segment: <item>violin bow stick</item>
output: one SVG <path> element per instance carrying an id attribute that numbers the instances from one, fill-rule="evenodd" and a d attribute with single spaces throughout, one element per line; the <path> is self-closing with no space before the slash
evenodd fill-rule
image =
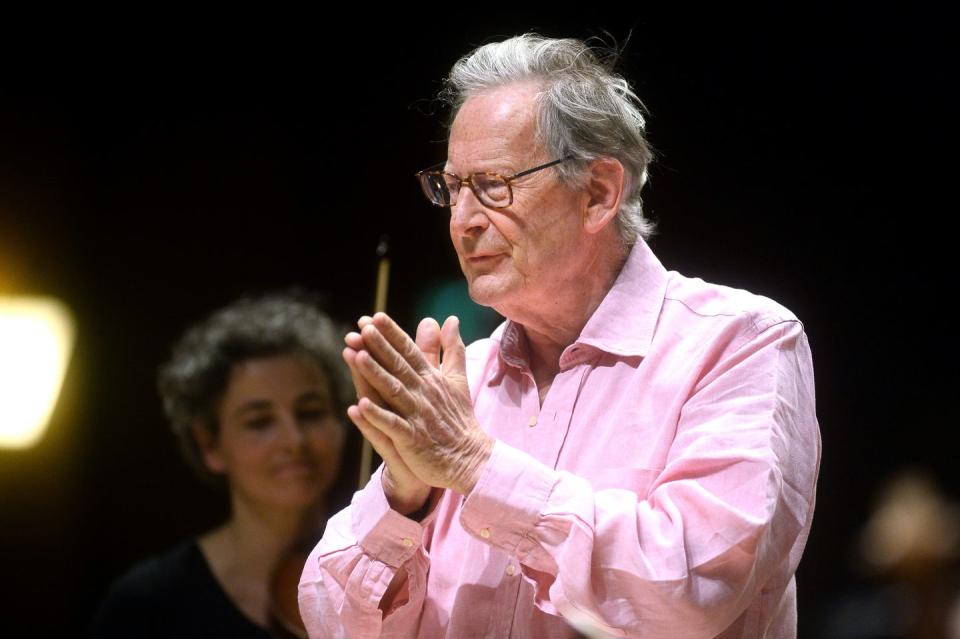
<path id="1" fill-rule="evenodd" d="M 378 264 L 374 312 L 385 312 L 389 280 L 390 261 L 389 256 L 389 237 L 382 234 L 377 247 Z M 359 488 L 362 489 L 368 482 L 372 473 L 372 463 L 373 451 L 370 443 L 365 437 L 362 441 L 359 476 Z"/>

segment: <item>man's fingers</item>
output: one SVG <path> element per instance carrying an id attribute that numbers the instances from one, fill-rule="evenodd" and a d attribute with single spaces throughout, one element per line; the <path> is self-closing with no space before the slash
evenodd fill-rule
<path id="1" fill-rule="evenodd" d="M 390 346 L 418 373 L 426 372 L 430 365 L 414 341 L 386 314 L 381 312 L 374 315 L 372 323 Z"/>
<path id="2" fill-rule="evenodd" d="M 406 462 L 399 454 L 393 442 L 389 437 L 366 420 L 358 406 L 354 405 L 349 407 L 347 412 L 349 417 L 385 463 L 386 470 L 392 478 L 392 483 L 396 489 L 405 489 L 409 492 L 409 486 L 423 483 L 420 479 L 412 472 Z M 388 500 L 391 500 L 391 495 L 387 494 Z M 414 510 L 419 506 L 413 506 Z"/>
<path id="3" fill-rule="evenodd" d="M 459 332 L 459 319 L 455 316 L 451 316 L 446 319 L 440 332 L 440 341 L 443 349 L 442 370 L 445 376 L 454 375 L 466 378 L 465 347 Z"/>
<path id="4" fill-rule="evenodd" d="M 349 332 L 344 338 L 347 347 L 343 352 L 343 359 L 347 363 L 358 398 L 366 396 L 371 398 L 376 403 L 383 405 L 383 399 L 363 377 L 357 369 L 356 358 L 356 354 L 360 351 L 365 350 L 365 347 L 362 336 L 357 332 Z M 365 316 L 360 318 L 358 324 L 364 326 L 372 322 L 372 318 Z"/>
<path id="5" fill-rule="evenodd" d="M 378 395 L 384 403 L 404 414 L 412 414 L 416 409 L 416 402 L 412 394 L 401 380 L 385 368 L 367 351 L 359 351 L 354 358 L 356 369 L 365 381 Z"/>
<path id="6" fill-rule="evenodd" d="M 361 333 L 364 345 L 364 350 L 376 360 L 384 369 L 410 387 L 415 387 L 420 379 L 418 373 L 411 364 L 405 354 L 397 351 L 374 324 L 369 324 L 362 329 Z M 411 340 L 410 345 L 411 350 L 417 351 L 416 356 L 423 360 L 422 356 Z"/>
<path id="7" fill-rule="evenodd" d="M 440 351 L 441 347 L 440 336 L 440 327 L 436 320 L 432 318 L 424 318 L 419 324 L 417 329 L 415 342 L 429 364 L 435 368 L 439 368 L 440 362 Z"/>
<path id="8" fill-rule="evenodd" d="M 351 348 L 356 351 L 363 350 L 364 346 L 362 336 L 357 332 L 351 332 L 344 336 L 344 341 L 347 346 Z"/>
<path id="9" fill-rule="evenodd" d="M 361 432 L 364 437 L 371 445 L 381 458 L 389 465 L 401 465 L 405 467 L 405 464 L 399 455 L 391 439 L 385 434 L 367 421 L 362 412 L 357 405 L 350 405 L 347 410 L 348 417 Z"/>
<path id="10" fill-rule="evenodd" d="M 342 356 L 349 369 L 353 384 L 355 388 L 358 399 L 362 397 L 367 397 L 376 403 L 383 405 L 383 399 L 376 390 L 372 387 L 358 370 L 356 361 L 357 351 L 347 346 L 342 352 Z"/>
<path id="11" fill-rule="evenodd" d="M 361 399 L 358 403 L 358 407 L 363 418 L 370 424 L 391 440 L 394 446 L 410 443 L 411 435 L 411 428 L 408 422 L 394 413 L 378 406 L 369 400 Z"/>

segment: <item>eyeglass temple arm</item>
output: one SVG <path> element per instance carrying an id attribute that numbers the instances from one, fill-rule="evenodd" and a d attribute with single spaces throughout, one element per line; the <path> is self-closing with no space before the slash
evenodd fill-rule
<path id="1" fill-rule="evenodd" d="M 568 155 L 562 158 L 554 160 L 545 164 L 534 167 L 520 172 L 510 176 L 510 180 L 516 179 L 524 176 L 550 167 L 568 160 L 573 159 L 574 155 Z"/>

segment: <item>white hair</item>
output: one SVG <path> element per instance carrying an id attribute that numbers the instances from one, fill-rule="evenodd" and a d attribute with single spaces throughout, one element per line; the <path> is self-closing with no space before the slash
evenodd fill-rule
<path id="1" fill-rule="evenodd" d="M 450 104 L 454 116 L 468 98 L 490 89 L 519 82 L 536 82 L 542 87 L 538 96 L 537 135 L 546 150 L 556 158 L 572 156 L 573 160 L 557 165 L 560 178 L 570 184 L 585 184 L 588 162 L 600 157 L 615 158 L 624 166 L 627 177 L 627 190 L 617 217 L 620 238 L 626 246 L 632 246 L 638 238 L 647 238 L 653 232 L 653 223 L 643 215 L 641 193 L 648 176 L 647 169 L 653 158 L 653 152 L 645 137 L 644 107 L 626 79 L 612 71 L 613 56 L 601 59 L 587 43 L 576 39 L 550 39 L 534 34 L 525 34 L 477 48 L 456 62 L 447 77 L 439 98 Z"/>

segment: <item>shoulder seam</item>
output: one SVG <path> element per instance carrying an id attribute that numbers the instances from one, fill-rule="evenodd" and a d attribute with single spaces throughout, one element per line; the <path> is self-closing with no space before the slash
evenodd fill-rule
<path id="1" fill-rule="evenodd" d="M 706 314 L 699 311 L 690 306 L 690 305 L 681 299 L 665 296 L 664 300 L 674 301 L 681 304 L 691 312 L 701 317 L 707 318 L 712 317 L 737 317 L 737 314 L 731 313 L 720 313 Z"/>

